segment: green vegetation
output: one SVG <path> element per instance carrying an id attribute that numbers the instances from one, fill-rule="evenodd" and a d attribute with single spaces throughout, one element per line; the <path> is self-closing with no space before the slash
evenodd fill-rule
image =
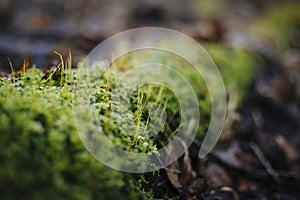
<path id="1" fill-rule="evenodd" d="M 125 174 L 120 173 L 104 166 L 90 155 L 83 146 L 77 134 L 72 117 L 71 93 L 72 89 L 70 85 L 65 84 L 67 80 L 60 85 L 61 81 L 52 80 L 48 78 L 38 69 L 33 68 L 28 70 L 25 74 L 13 74 L 15 81 L 13 83 L 12 78 L 4 77 L 0 77 L 0 119 L 1 123 L 0 130 L 0 158 L 1 162 L 0 171 L 0 190 L 2 199 L 13 199 L 17 198 L 28 199 L 66 199 L 125 199 L 129 198 L 133 199 L 140 198 L 148 199 L 149 194 L 144 193 L 137 187 L 133 177 L 130 185 L 125 178 Z"/>
<path id="2" fill-rule="evenodd" d="M 17 198 L 30 199 L 86 199 L 148 199 L 152 196 L 149 188 L 142 188 L 143 175 L 133 175 L 119 172 L 106 167 L 89 154 L 83 145 L 76 131 L 72 113 L 72 96 L 76 90 L 76 85 L 80 84 L 78 79 L 77 70 L 71 70 L 70 58 L 65 64 L 61 58 L 62 62 L 46 74 L 35 68 L 29 69 L 26 73 L 14 72 L 8 77 L 0 77 L 0 181 L 0 191 L 2 199 L 12 199 Z M 156 152 L 159 147 L 163 146 L 175 135 L 180 123 L 180 107 L 174 94 L 168 89 L 156 85 L 145 85 L 133 91 L 128 91 L 124 98 L 129 99 L 128 107 L 118 104 L 113 104 L 110 100 L 114 87 L 120 83 L 116 83 L 116 73 L 122 73 L 130 68 L 130 58 L 121 61 L 108 72 L 104 72 L 98 78 L 92 91 L 91 103 L 95 105 L 95 112 L 98 117 L 98 122 L 109 139 L 118 146 L 128 151 L 139 152 Z M 254 77 L 254 57 L 242 50 L 232 50 L 216 45 L 208 46 L 209 51 L 222 73 L 229 95 L 234 94 L 239 100 L 243 98 Z M 196 94 L 199 99 L 202 120 L 198 136 L 202 137 L 209 120 L 210 98 L 204 83 L 196 74 L 193 68 L 181 59 L 175 60 L 170 64 L 186 76 L 196 90 Z M 160 121 L 161 115 L 154 115 L 150 120 L 149 116 L 151 112 L 162 114 L 163 112 L 167 113 L 168 118 L 165 124 Z M 114 105 L 119 108 L 121 115 L 110 115 Z M 168 64 L 168 55 L 161 54 L 158 58 Z M 154 102 L 161 105 L 159 109 L 148 102 Z M 159 134 L 152 135 L 159 128 Z"/>
<path id="3" fill-rule="evenodd" d="M 229 101 L 235 101 L 235 104 L 234 108 L 238 108 L 242 102 L 250 88 L 251 84 L 255 78 L 257 63 L 258 65 L 258 57 L 254 54 L 247 51 L 243 49 L 237 49 L 239 48 L 233 49 L 227 48 L 221 45 L 213 44 L 207 44 L 205 47 L 218 67 L 222 75 L 223 80 L 228 94 Z M 229 98 L 235 98 L 233 99 Z"/>

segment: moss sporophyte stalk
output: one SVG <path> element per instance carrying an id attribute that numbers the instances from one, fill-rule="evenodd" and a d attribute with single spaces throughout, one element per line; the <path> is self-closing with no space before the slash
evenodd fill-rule
<path id="1" fill-rule="evenodd" d="M 82 96 L 76 99 L 88 100 L 93 107 L 93 117 L 89 120 L 97 123 L 109 140 L 121 149 L 131 152 L 155 153 L 175 136 L 179 128 L 186 125 L 180 123 L 180 106 L 173 92 L 167 88 L 159 85 L 147 84 L 134 89 L 127 87 L 125 82 L 117 82 L 116 74 L 124 73 L 133 67 L 136 54 L 131 54 L 116 61 L 109 71 L 100 72 L 101 76 L 97 77 L 90 77 L 93 84 L 87 87 L 85 82 L 78 79 L 78 69 L 71 69 L 71 54 L 65 63 L 60 55 L 61 63 L 46 74 L 36 68 L 30 68 L 25 72 L 19 72 L 13 71 L 10 76 L 0 76 L 0 161 L 0 188 L 1 196 L 5 198 L 21 198 L 41 199 L 46 196 L 52 199 L 62 198 L 77 199 L 148 199 L 152 197 L 151 189 L 136 183 L 143 179 L 143 175 L 130 174 L 122 173 L 104 166 L 89 153 L 83 145 L 77 133 L 72 114 L 72 99 L 77 95 L 86 94 L 80 90 L 88 88 L 90 96 Z M 234 108 L 237 108 L 253 79 L 255 70 L 253 65 L 255 57 L 246 51 L 238 49 L 230 49 L 215 45 L 208 45 L 208 50 L 219 68 L 223 77 L 228 94 L 232 93 L 240 99 Z M 201 112 L 201 121 L 197 134 L 197 138 L 203 138 L 210 116 L 210 98 L 205 85 L 201 77 L 197 76 L 190 64 L 179 58 L 173 59 L 174 68 L 186 76 L 193 88 L 202 88 L 196 92 Z M 116 94 L 122 96 L 127 102 L 126 106 L 115 102 L 112 97 Z M 154 57 L 167 64 L 170 55 L 161 53 Z M 83 109 L 81 113 L 85 119 L 90 114 Z M 149 51 L 148 56 L 153 58 L 153 52 Z M 118 83 L 124 86 L 116 87 Z M 86 135 L 86 137 L 93 137 L 93 135 Z M 85 127 L 87 130 L 94 127 Z M 103 145 L 100 140 L 98 145 Z M 108 157 L 111 152 L 106 152 Z M 117 109 L 119 112 L 111 112 Z M 135 162 L 134 159 L 127 162 Z M 118 87 L 118 91 L 113 90 Z"/>

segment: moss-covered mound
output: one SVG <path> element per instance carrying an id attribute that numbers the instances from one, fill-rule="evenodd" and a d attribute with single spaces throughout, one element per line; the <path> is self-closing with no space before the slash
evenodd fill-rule
<path id="1" fill-rule="evenodd" d="M 82 144 L 77 134 L 72 117 L 71 92 L 71 86 L 65 84 L 63 87 L 55 85 L 51 79 L 47 80 L 41 71 L 33 68 L 28 70 L 25 74 L 13 75 L 16 77 L 0 77 L 0 84 L 0 158 L 1 162 L 0 169 L 0 193 L 1 199 L 125 199 L 148 198 L 147 195 L 140 191 L 134 180 L 127 180 L 128 176 L 104 166 L 89 154 Z"/>
<path id="2" fill-rule="evenodd" d="M 152 196 L 150 192 L 144 192 L 140 185 L 141 180 L 138 176 L 119 172 L 106 167 L 93 157 L 84 147 L 76 131 L 72 113 L 72 94 L 77 91 L 75 85 L 78 84 L 76 70 L 64 69 L 62 62 L 58 67 L 45 74 L 38 69 L 32 68 L 24 73 L 13 73 L 8 77 L 0 77 L 0 199 L 148 199 Z M 124 116 L 110 116 L 111 106 L 110 97 L 115 85 L 114 79 L 104 73 L 99 79 L 93 90 L 91 101 L 95 106 L 98 121 L 106 135 L 118 146 L 128 151 L 141 152 L 154 152 L 169 141 L 176 132 L 180 122 L 180 108 L 171 92 L 156 86 L 147 86 L 140 88 L 128 96 L 130 104 L 128 109 L 133 117 L 134 121 L 128 122 Z M 245 90 L 250 85 L 254 75 L 253 56 L 241 50 L 232 50 L 217 46 L 210 46 L 209 50 L 220 69 L 229 93 L 233 93 L 240 98 L 244 96 Z M 159 125 L 159 120 L 155 123 L 149 123 L 149 116 L 152 108 L 145 106 L 148 101 L 153 101 L 162 105 L 164 110 L 168 113 L 168 119 L 160 133 L 154 137 L 150 132 Z M 203 84 L 203 90 L 196 91 L 202 115 L 206 118 L 199 128 L 199 137 L 202 137 L 209 120 L 209 96 Z M 200 78 L 195 77 L 192 68 L 183 71 L 194 87 L 199 88 L 198 84 L 202 84 Z M 119 71 L 123 72 L 126 67 L 126 62 L 121 68 L 119 65 Z M 183 65 L 179 61 L 178 66 Z"/>

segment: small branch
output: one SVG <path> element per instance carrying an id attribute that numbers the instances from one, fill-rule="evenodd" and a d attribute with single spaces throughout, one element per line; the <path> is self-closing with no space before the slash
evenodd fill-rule
<path id="1" fill-rule="evenodd" d="M 266 168 L 266 170 L 272 177 L 276 182 L 277 183 L 281 182 L 280 181 L 279 175 L 278 174 L 273 168 L 257 144 L 253 142 L 252 142 L 249 144 L 253 151 L 255 153 L 257 157 L 265 168 Z"/>
<path id="2" fill-rule="evenodd" d="M 259 159 L 262 163 L 266 169 L 268 171 L 254 170 L 249 170 L 236 165 L 229 162 L 229 161 L 225 160 L 215 153 L 214 152 L 210 152 L 207 157 L 213 161 L 230 170 L 238 173 L 247 177 L 251 179 L 260 181 L 262 180 L 266 180 L 270 179 L 270 174 L 277 184 L 280 180 L 280 177 L 283 177 L 288 178 L 286 177 L 293 178 L 299 180 L 300 178 L 300 174 L 296 174 L 291 172 L 285 171 L 278 171 L 278 172 L 273 169 L 270 164 L 266 164 L 267 161 L 259 148 L 258 147 L 259 151 L 255 146 L 251 145 L 254 147 L 250 147 L 256 149 L 256 152 L 254 152 L 258 158 L 258 155 L 261 156 Z M 193 142 L 193 144 L 199 148 L 201 148 L 202 144 L 203 143 L 199 140 L 195 138 Z M 261 153 L 262 155 L 259 154 Z"/>

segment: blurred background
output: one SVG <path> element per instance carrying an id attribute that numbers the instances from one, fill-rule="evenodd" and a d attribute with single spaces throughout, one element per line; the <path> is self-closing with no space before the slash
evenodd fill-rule
<path id="1" fill-rule="evenodd" d="M 151 26 L 159 26 L 174 29 L 185 33 L 200 41 L 205 41 L 220 42 L 251 47 L 257 45 L 249 35 L 249 27 L 253 22 L 267 11 L 285 1 L 281 0 L 260 1 L 258 0 L 212 0 L 208 1 L 200 0 L 188 0 L 184 1 L 178 0 L 167 1 L 151 0 L 133 1 L 111 0 L 66 0 L 62 1 L 58 0 L 0 0 L 0 69 L 6 71 L 10 71 L 8 64 L 8 58 L 10 58 L 14 67 L 20 68 L 25 58 L 29 59 L 31 65 L 34 64 L 41 68 L 46 68 L 58 63 L 57 56 L 53 54 L 53 50 L 65 54 L 71 49 L 75 65 L 81 57 L 90 51 L 100 42 L 114 34 L 134 27 Z"/>

